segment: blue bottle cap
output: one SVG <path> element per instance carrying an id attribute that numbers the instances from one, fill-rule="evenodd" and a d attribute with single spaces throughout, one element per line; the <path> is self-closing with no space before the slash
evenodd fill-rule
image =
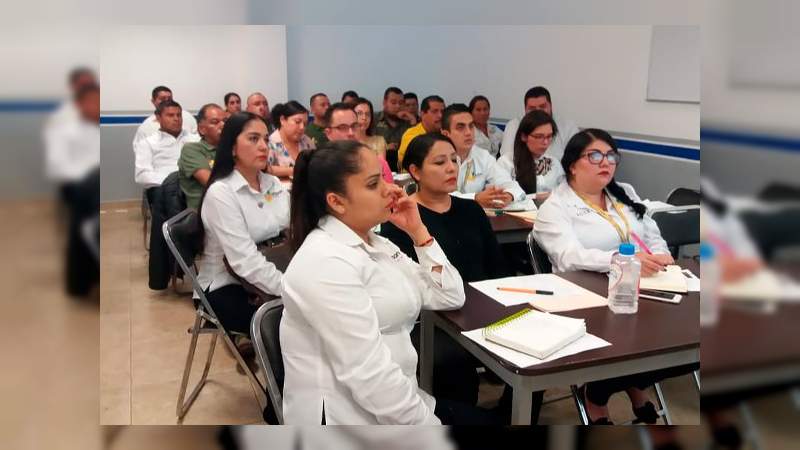
<path id="1" fill-rule="evenodd" d="M 631 256 L 635 254 L 635 247 L 633 244 L 627 243 L 622 243 L 619 247 L 619 254 L 627 256 Z"/>
<path id="2" fill-rule="evenodd" d="M 699 255 L 701 260 L 705 260 L 712 259 L 715 255 L 715 248 L 711 245 L 705 242 L 700 244 L 700 251 Z"/>

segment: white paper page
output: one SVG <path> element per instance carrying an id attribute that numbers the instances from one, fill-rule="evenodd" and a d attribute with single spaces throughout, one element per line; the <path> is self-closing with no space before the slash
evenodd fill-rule
<path id="1" fill-rule="evenodd" d="M 682 273 L 686 275 L 687 287 L 688 292 L 700 292 L 701 289 L 700 280 L 691 270 L 687 269 L 682 269 Z"/>
<path id="2" fill-rule="evenodd" d="M 542 299 L 550 300 L 554 297 L 560 297 L 584 294 L 588 291 L 554 274 L 538 274 L 526 276 L 511 277 L 468 283 L 473 287 L 493 299 L 506 306 L 510 306 L 532 302 Z M 553 296 L 517 292 L 499 291 L 498 287 L 518 288 L 536 290 L 545 290 L 554 292 Z"/>
<path id="3" fill-rule="evenodd" d="M 640 278 L 640 289 L 646 289 L 667 291 L 681 293 L 687 293 L 687 280 L 682 273 L 682 269 L 676 265 L 668 265 L 665 272 L 659 272 L 652 276 Z"/>
<path id="4" fill-rule="evenodd" d="M 598 337 L 588 333 L 582 337 L 544 359 L 539 359 L 530 355 L 487 341 L 483 336 L 483 329 L 477 329 L 475 330 L 462 332 L 463 335 L 495 354 L 512 363 L 521 368 L 535 365 L 551 361 L 571 355 L 586 351 L 611 345 L 612 344 Z"/>

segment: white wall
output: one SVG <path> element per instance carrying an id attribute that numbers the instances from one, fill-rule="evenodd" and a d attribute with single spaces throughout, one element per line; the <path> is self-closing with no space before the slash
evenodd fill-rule
<path id="1" fill-rule="evenodd" d="M 651 26 L 287 26 L 289 96 L 306 104 L 313 92 L 322 91 L 337 100 L 345 89 L 353 89 L 370 98 L 380 110 L 383 89 L 395 84 L 405 91 L 414 91 L 421 97 L 434 93 L 442 95 L 448 103 L 466 102 L 475 94 L 484 94 L 492 100 L 492 117 L 509 118 L 522 115 L 524 91 L 535 85 L 545 85 L 552 92 L 556 114 L 572 118 L 582 127 L 599 127 L 617 131 L 669 138 L 699 140 L 700 105 L 646 101 Z"/>
<path id="2" fill-rule="evenodd" d="M 152 88 L 158 85 L 166 85 L 173 90 L 174 97 L 185 109 L 194 110 L 209 102 L 222 103 L 224 94 L 230 91 L 238 92 L 244 101 L 247 94 L 254 91 L 261 91 L 266 95 L 271 105 L 287 99 L 286 42 L 285 26 L 124 26 L 105 28 L 102 34 L 100 54 L 100 74 L 102 89 L 101 108 L 104 112 L 125 111 L 151 111 L 150 95 Z"/>

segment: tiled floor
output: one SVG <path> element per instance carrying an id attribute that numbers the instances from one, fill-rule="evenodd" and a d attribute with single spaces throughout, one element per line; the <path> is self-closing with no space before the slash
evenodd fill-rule
<path id="1" fill-rule="evenodd" d="M 186 330 L 193 322 L 193 306 L 187 286 L 178 286 L 185 293 L 177 294 L 172 289 L 156 292 L 147 287 L 147 253 L 143 247 L 141 214 L 138 202 L 104 204 L 101 216 L 101 308 L 100 371 L 101 423 L 109 425 L 144 424 L 176 424 L 175 405 L 190 337 Z M 185 418 L 185 424 L 247 424 L 262 422 L 254 393 L 245 376 L 238 373 L 233 359 L 218 342 L 208 383 Z M 678 424 L 698 424 L 699 420 L 697 393 L 690 377 L 665 381 L 664 387 L 674 422 Z M 573 401 L 566 399 L 547 404 L 541 410 L 540 424 L 578 424 L 578 419 Z M 621 422 L 631 417 L 630 404 L 624 395 L 616 395 L 611 402 L 611 417 Z M 480 396 L 483 406 L 495 405 L 503 387 L 483 382 Z M 195 376 L 201 371 L 210 336 L 201 336 L 193 372 Z M 565 395 L 569 391 L 565 388 L 547 391 L 546 400 Z"/>

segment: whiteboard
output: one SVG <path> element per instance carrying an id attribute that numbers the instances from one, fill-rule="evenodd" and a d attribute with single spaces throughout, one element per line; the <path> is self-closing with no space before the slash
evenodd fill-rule
<path id="1" fill-rule="evenodd" d="M 700 55 L 701 49 L 700 28 L 696 26 L 653 26 L 651 44 L 647 91 L 647 100 L 654 101 L 683 102 L 700 103 Z"/>
<path id="2" fill-rule="evenodd" d="M 151 92 L 155 86 L 166 85 L 172 90 L 174 99 L 187 110 L 196 111 L 204 104 L 211 102 L 222 104 L 225 93 L 232 91 L 238 93 L 244 102 L 248 94 L 257 91 L 264 92 L 271 106 L 288 99 L 285 26 L 243 26 L 119 26 L 105 29 L 102 34 L 100 58 L 100 77 L 102 89 L 101 108 L 103 112 L 137 112 L 152 111 Z"/>

